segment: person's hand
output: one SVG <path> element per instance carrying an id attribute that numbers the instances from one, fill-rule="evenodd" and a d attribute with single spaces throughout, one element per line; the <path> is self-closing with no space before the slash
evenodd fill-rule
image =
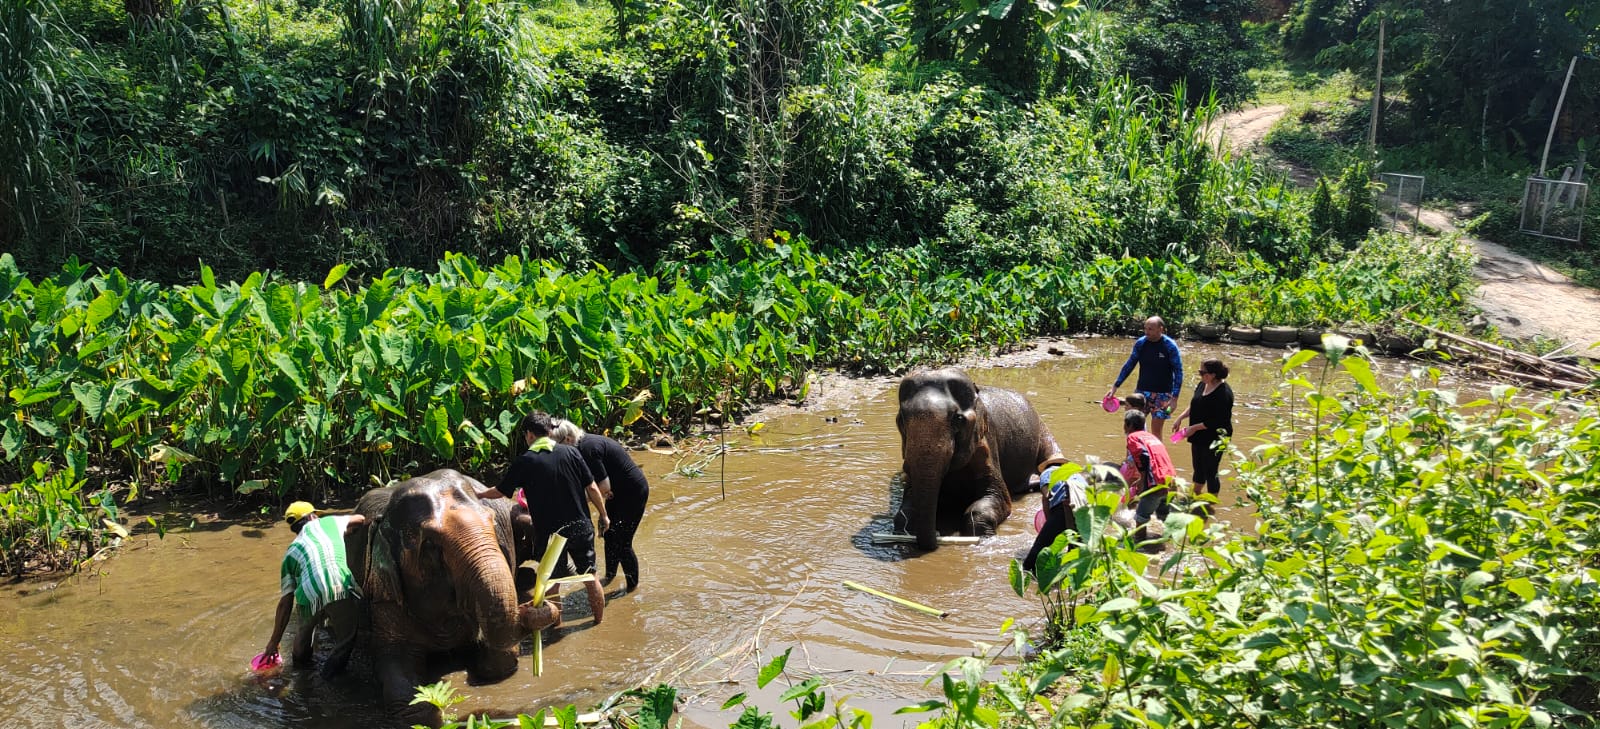
<path id="1" fill-rule="evenodd" d="M 611 500 L 613 497 L 613 493 L 612 489 L 608 488 L 603 488 L 601 491 L 602 495 L 605 500 Z"/>
<path id="2" fill-rule="evenodd" d="M 603 532 L 609 531 L 611 525 L 611 521 L 608 515 L 601 515 L 600 520 L 600 531 Z"/>
<path id="3" fill-rule="evenodd" d="M 1111 398 L 1115 397 L 1116 393 L 1117 387 L 1113 386 L 1108 391 L 1102 399 Z"/>

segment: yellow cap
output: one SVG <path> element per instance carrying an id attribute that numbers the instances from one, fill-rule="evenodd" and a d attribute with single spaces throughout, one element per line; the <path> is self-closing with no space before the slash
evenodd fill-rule
<path id="1" fill-rule="evenodd" d="M 295 501 L 288 506 L 284 514 L 286 521 L 291 524 L 311 514 L 315 511 L 315 507 L 309 502 L 303 501 Z"/>

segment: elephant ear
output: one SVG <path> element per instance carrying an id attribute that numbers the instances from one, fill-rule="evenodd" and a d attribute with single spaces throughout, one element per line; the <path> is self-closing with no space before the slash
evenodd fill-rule
<path id="1" fill-rule="evenodd" d="M 974 416 L 975 422 L 973 437 L 975 443 L 982 444 L 988 444 L 989 420 L 985 403 L 983 398 L 975 397 L 970 406 Z"/>
<path id="2" fill-rule="evenodd" d="M 381 523 L 376 527 L 369 528 L 368 532 L 370 536 L 367 559 L 367 573 L 362 579 L 362 587 L 367 598 L 373 602 L 403 603 L 403 588 L 399 576 L 396 558 L 399 535 L 396 531 Z"/>

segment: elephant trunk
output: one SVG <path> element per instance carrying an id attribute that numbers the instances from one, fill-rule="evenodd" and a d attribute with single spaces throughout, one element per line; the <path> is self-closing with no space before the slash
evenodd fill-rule
<path id="1" fill-rule="evenodd" d="M 938 545 L 938 530 L 937 519 L 941 488 L 949 470 L 949 465 L 955 449 L 948 426 L 941 419 L 929 418 L 905 423 L 903 452 L 905 479 L 901 506 L 907 530 L 916 537 L 916 544 L 923 550 L 935 550 Z"/>
<path id="2" fill-rule="evenodd" d="M 469 523 L 458 525 L 465 538 L 442 540 L 447 567 L 457 580 L 458 598 L 463 609 L 476 616 L 482 631 L 482 643 L 488 647 L 503 648 L 515 644 L 521 637 L 518 631 L 518 606 L 513 574 L 509 562 L 500 548 L 492 518 L 486 515 L 481 519 L 462 518 Z"/>

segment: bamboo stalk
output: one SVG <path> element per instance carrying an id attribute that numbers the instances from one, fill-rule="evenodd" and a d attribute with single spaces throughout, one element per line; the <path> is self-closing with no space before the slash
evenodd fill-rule
<path id="1" fill-rule="evenodd" d="M 872 538 L 872 544 L 879 545 L 905 543 L 914 543 L 916 539 L 915 535 L 891 533 L 873 533 Z M 937 543 L 941 545 L 970 545 L 979 543 L 979 537 L 973 536 L 938 536 Z"/>
<path id="2" fill-rule="evenodd" d="M 1512 370 L 1506 370 L 1476 363 L 1468 363 L 1468 367 L 1476 371 L 1512 379 L 1518 379 L 1559 389 L 1578 390 L 1587 389 L 1588 385 Z"/>
<path id="3" fill-rule="evenodd" d="M 846 580 L 842 584 L 847 588 L 859 591 L 886 599 L 897 604 L 931 615 L 941 618 L 947 617 L 949 613 L 944 611 L 889 594 Z"/>
<path id="4" fill-rule="evenodd" d="M 1548 373 L 1554 372 L 1577 378 L 1590 378 L 1592 374 L 1583 368 L 1544 359 L 1489 343 L 1446 332 L 1424 325 L 1417 325 L 1439 335 L 1498 356 L 1502 359 L 1518 363 Z"/>
<path id="5" fill-rule="evenodd" d="M 1414 325 L 1445 339 L 1466 346 L 1442 345 L 1449 351 L 1466 356 L 1482 356 L 1486 354 L 1495 356 L 1505 368 L 1519 366 L 1533 371 L 1533 373 L 1520 372 L 1514 373 L 1507 370 L 1490 368 L 1486 370 L 1506 376 L 1527 378 L 1531 381 L 1552 386 L 1571 388 L 1588 386 L 1576 383 L 1596 379 L 1596 372 L 1587 368 L 1556 362 L 1442 330 L 1413 321 Z M 1487 367 L 1480 364 L 1480 369 Z"/>
<path id="6" fill-rule="evenodd" d="M 546 600 L 545 593 L 558 558 L 564 554 L 564 549 L 567 539 L 559 533 L 551 537 L 545 547 L 544 553 L 537 567 L 534 588 L 534 599 L 539 601 L 536 606 L 543 605 Z M 533 676 L 542 676 L 542 629 L 533 630 L 531 655 Z"/>

